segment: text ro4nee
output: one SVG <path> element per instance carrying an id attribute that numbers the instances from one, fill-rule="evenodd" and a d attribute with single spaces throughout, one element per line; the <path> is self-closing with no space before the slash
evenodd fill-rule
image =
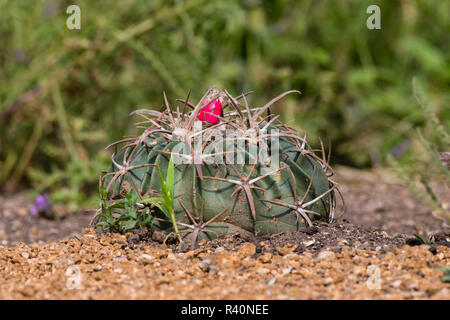
<path id="1" fill-rule="evenodd" d="M 213 317 L 215 313 L 219 313 L 231 315 L 269 315 L 269 306 L 262 304 L 254 304 L 246 305 L 248 304 L 232 305 L 225 305 L 225 307 L 198 306 L 197 306 L 189 304 L 186 306 L 181 308 L 181 315 L 206 315 L 210 317 Z"/>

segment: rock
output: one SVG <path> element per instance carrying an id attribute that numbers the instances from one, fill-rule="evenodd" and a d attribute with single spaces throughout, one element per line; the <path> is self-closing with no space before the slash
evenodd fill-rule
<path id="1" fill-rule="evenodd" d="M 116 257 L 115 257 L 111 260 L 114 262 L 119 262 L 128 260 L 126 256 L 118 256 Z"/>
<path id="2" fill-rule="evenodd" d="M 257 268 L 256 271 L 257 273 L 262 274 L 267 274 L 271 271 L 267 268 Z"/>
<path id="3" fill-rule="evenodd" d="M 97 272 L 102 270 L 104 268 L 100 265 L 98 265 L 93 268 L 94 272 Z"/>
<path id="4" fill-rule="evenodd" d="M 396 280 L 391 283 L 391 287 L 396 288 L 394 289 L 398 289 L 401 285 L 402 281 L 400 280 Z"/>
<path id="5" fill-rule="evenodd" d="M 297 245 L 289 244 L 288 244 L 281 248 L 279 246 L 276 251 L 282 256 L 290 254 L 292 254 L 297 247 Z"/>
<path id="6" fill-rule="evenodd" d="M 312 246 L 315 242 L 315 240 L 313 239 L 311 240 L 302 242 L 302 244 L 306 247 Z"/>
<path id="7" fill-rule="evenodd" d="M 156 242 L 161 243 L 163 243 L 166 236 L 165 233 L 161 232 L 162 231 L 155 230 L 152 234 L 152 235 L 151 239 Z"/>
<path id="8" fill-rule="evenodd" d="M 148 254 L 145 254 L 145 253 L 141 255 L 142 258 L 146 260 L 150 261 L 154 259 L 154 257 Z"/>
<path id="9" fill-rule="evenodd" d="M 308 235 L 313 235 L 319 231 L 319 230 L 320 229 L 315 226 L 310 226 L 312 227 L 307 227 L 306 231 L 304 232 Z"/>
<path id="10" fill-rule="evenodd" d="M 254 244 L 247 242 L 242 245 L 239 251 L 239 255 L 242 257 L 251 257 L 256 254 L 256 247 Z"/>
<path id="11" fill-rule="evenodd" d="M 257 259 L 263 263 L 270 263 L 272 259 L 273 255 L 270 253 L 264 253 L 264 254 L 258 257 L 259 258 Z"/>
<path id="12" fill-rule="evenodd" d="M 26 208 L 20 207 L 16 209 L 16 213 L 20 216 L 24 217 L 28 215 L 29 213 L 29 212 Z"/>
<path id="13" fill-rule="evenodd" d="M 287 268 L 283 268 L 282 270 L 282 273 L 285 275 L 291 273 L 291 272 L 293 268 L 291 267 Z"/>
<path id="14" fill-rule="evenodd" d="M 199 248 L 201 249 L 197 249 L 192 251 L 188 251 L 185 256 L 188 259 L 195 258 L 193 257 L 198 257 L 201 253 L 205 252 L 205 248 Z"/>
<path id="15" fill-rule="evenodd" d="M 320 260 L 328 259 L 333 257 L 336 255 L 331 251 L 327 250 L 323 250 L 322 252 L 321 250 L 317 256 L 317 259 Z"/>
<path id="16" fill-rule="evenodd" d="M 66 258 L 62 259 L 59 259 L 58 262 L 62 264 L 72 264 L 73 262 L 74 261 L 70 258 Z"/>
<path id="17" fill-rule="evenodd" d="M 175 255 L 173 253 L 169 253 L 167 257 L 167 259 L 172 260 L 176 260 L 177 259 Z"/>
<path id="18" fill-rule="evenodd" d="M 200 262 L 199 267 L 202 271 L 206 272 L 209 272 L 210 271 L 211 259 L 203 259 L 201 263 Z"/>
<path id="19" fill-rule="evenodd" d="M 184 253 L 188 251 L 189 249 L 188 245 L 184 242 L 182 242 L 178 244 L 177 248 L 180 252 Z"/>
<path id="20" fill-rule="evenodd" d="M 283 258 L 284 260 L 291 259 L 295 258 L 297 255 L 293 253 L 289 253 L 291 254 L 284 255 Z"/>
<path id="21" fill-rule="evenodd" d="M 138 259 L 138 261 L 140 264 L 147 265 L 151 263 L 154 259 L 154 257 L 148 254 L 144 254 L 146 253 L 142 254 L 141 255 Z"/>
<path id="22" fill-rule="evenodd" d="M 140 240 L 140 238 L 138 234 L 131 234 L 127 239 L 128 243 L 135 244 L 137 244 Z"/>

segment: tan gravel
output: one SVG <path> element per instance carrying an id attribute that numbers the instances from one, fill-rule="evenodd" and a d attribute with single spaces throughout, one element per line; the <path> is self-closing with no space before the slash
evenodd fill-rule
<path id="1" fill-rule="evenodd" d="M 405 246 L 392 252 L 368 251 L 344 247 L 340 253 L 325 250 L 315 254 L 308 252 L 296 253 L 294 244 L 278 248 L 276 253 L 265 253 L 257 257 L 255 245 L 249 242 L 231 251 L 218 247 L 214 249 L 204 246 L 196 250 L 183 253 L 174 253 L 169 249 L 146 246 L 142 248 L 129 249 L 125 236 L 116 234 L 111 236 L 98 236 L 88 228 L 83 236 L 52 243 L 27 245 L 21 244 L 14 247 L 0 246 L 0 299 L 248 299 L 450 299 L 450 284 L 441 281 L 442 273 L 436 269 L 450 264 L 450 248 L 438 245 L 436 255 L 423 246 Z"/>

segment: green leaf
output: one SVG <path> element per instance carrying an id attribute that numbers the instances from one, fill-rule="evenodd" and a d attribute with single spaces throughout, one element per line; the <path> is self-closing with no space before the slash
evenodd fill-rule
<path id="1" fill-rule="evenodd" d="M 134 210 L 130 210 L 128 213 L 131 219 L 132 218 L 134 220 L 138 219 L 137 218 L 137 213 L 136 209 L 132 209 Z"/>
<path id="2" fill-rule="evenodd" d="M 172 156 L 171 155 L 168 166 L 166 179 L 167 187 L 171 197 L 173 198 L 174 192 L 174 165 Z"/>
<path id="3" fill-rule="evenodd" d="M 129 220 L 125 222 L 124 227 L 125 231 L 133 230 L 136 226 L 136 222 L 133 220 Z"/>
<path id="4" fill-rule="evenodd" d="M 122 215 L 116 219 L 117 222 L 126 221 L 131 219 L 132 221 L 132 217 L 127 213 Z"/>
<path id="5" fill-rule="evenodd" d="M 420 243 L 425 244 L 427 243 L 423 240 L 423 239 L 422 237 L 415 233 L 414 236 Z"/>
<path id="6" fill-rule="evenodd" d="M 96 226 L 100 226 L 109 228 L 111 225 L 106 222 L 102 221 L 101 221 L 97 223 L 96 222 Z"/>
<path id="7" fill-rule="evenodd" d="M 106 188 L 105 189 L 102 185 L 100 188 L 100 194 L 103 199 L 105 199 L 107 197 L 107 193 Z"/>
<path id="8" fill-rule="evenodd" d="M 431 242 L 428 242 L 426 241 L 421 237 L 417 234 L 414 234 L 414 237 L 423 244 L 429 245 L 433 245 L 435 243 Z"/>
<path id="9" fill-rule="evenodd" d="M 163 178 L 161 170 L 159 165 L 159 161 L 158 160 L 157 167 L 158 173 L 162 186 L 161 185 L 162 189 L 163 191 L 165 187 L 165 182 Z"/>
<path id="10" fill-rule="evenodd" d="M 171 219 L 171 215 L 169 210 L 168 210 L 166 206 L 160 206 L 159 209 L 170 219 Z"/>
<path id="11" fill-rule="evenodd" d="M 162 173 L 158 162 L 157 166 L 158 172 L 161 183 L 161 189 L 162 199 L 159 199 L 162 204 L 155 205 L 162 211 L 172 220 L 173 204 L 173 198 L 174 176 L 174 167 L 172 157 L 169 163 L 166 179 L 168 180 L 168 184 L 163 178 Z"/>
<path id="12" fill-rule="evenodd" d="M 163 198 L 167 198 L 168 190 L 167 184 L 163 178 L 162 173 L 158 162 L 157 167 L 159 176 L 161 183 L 161 193 L 163 197 Z"/>
<path id="13" fill-rule="evenodd" d="M 112 204 L 108 206 L 107 205 L 107 210 L 118 209 L 116 208 L 123 209 L 125 208 L 125 203 L 123 202 L 117 202 Z"/>
<path id="14" fill-rule="evenodd" d="M 153 216 L 151 216 L 151 215 L 147 213 L 143 213 L 142 222 L 142 224 L 144 227 L 148 225 L 153 223 Z"/>
<path id="15" fill-rule="evenodd" d="M 96 216 L 101 217 L 107 219 L 107 214 L 105 213 L 101 213 Z"/>
<path id="16" fill-rule="evenodd" d="M 136 206 L 134 205 L 139 201 L 139 197 L 136 191 L 134 190 L 136 189 L 131 189 L 129 193 L 130 195 L 130 203 L 132 206 Z"/>
<path id="17" fill-rule="evenodd" d="M 146 198 L 140 201 L 143 203 L 148 203 L 159 208 L 169 219 L 170 217 L 170 213 L 167 207 L 166 207 L 164 199 L 152 197 L 153 198 Z"/>
<path id="18" fill-rule="evenodd" d="M 107 223 L 109 227 L 110 226 L 114 225 L 114 220 L 110 213 L 102 213 L 98 214 L 98 216 L 103 218 L 107 221 L 104 223 Z M 96 224 L 99 225 L 100 221 L 99 223 Z"/>
<path id="19" fill-rule="evenodd" d="M 145 198 L 140 201 L 140 203 L 145 203 L 143 204 L 148 203 L 154 205 L 154 203 L 159 201 L 160 202 L 163 200 L 160 198 L 155 197 L 151 197 L 149 198 Z"/>

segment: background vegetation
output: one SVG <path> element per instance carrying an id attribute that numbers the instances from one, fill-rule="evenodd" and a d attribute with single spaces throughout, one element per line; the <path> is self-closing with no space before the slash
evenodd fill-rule
<path id="1" fill-rule="evenodd" d="M 333 146 L 333 161 L 362 168 L 385 164 L 389 153 L 408 159 L 413 156 L 411 130 L 417 127 L 439 149 L 445 148 L 438 135 L 430 128 L 413 94 L 411 80 L 415 75 L 427 94 L 430 109 L 446 129 L 450 127 L 449 89 L 450 77 L 450 2 L 419 0 L 339 0 L 279 0 L 275 1 L 253 0 L 230 1 L 208 0 L 97 1 L 79 0 L 0 0 L 0 187 L 10 190 L 26 186 L 38 193 L 50 191 L 52 202 L 66 202 L 73 211 L 81 205 L 95 205 L 97 180 L 100 171 L 106 168 L 110 154 L 102 149 L 113 141 L 135 132 L 130 112 L 137 108 L 159 108 L 162 104 L 162 90 L 166 91 L 170 100 L 185 96 L 190 88 L 194 101 L 212 84 L 224 86 L 235 95 L 247 89 L 257 92 L 248 99 L 255 106 L 285 90 L 297 89 L 303 92 L 302 96 L 293 96 L 278 105 L 276 111 L 314 138 L 329 138 Z M 81 7 L 82 30 L 66 29 L 66 9 L 72 3 Z M 367 6 L 377 4 L 381 9 L 381 30 L 367 30 Z"/>

